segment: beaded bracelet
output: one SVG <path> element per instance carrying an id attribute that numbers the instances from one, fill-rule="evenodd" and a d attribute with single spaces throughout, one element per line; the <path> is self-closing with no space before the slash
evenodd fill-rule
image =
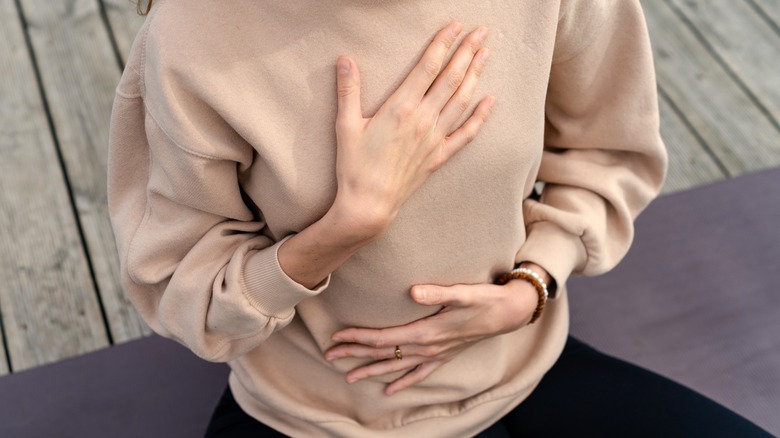
<path id="1" fill-rule="evenodd" d="M 529 268 L 519 267 L 499 277 L 496 283 L 500 285 L 504 285 L 514 279 L 521 279 L 529 282 L 536 288 L 538 295 L 538 299 L 537 306 L 528 324 L 532 324 L 538 320 L 543 311 L 549 294 L 546 284 L 539 274 Z"/>

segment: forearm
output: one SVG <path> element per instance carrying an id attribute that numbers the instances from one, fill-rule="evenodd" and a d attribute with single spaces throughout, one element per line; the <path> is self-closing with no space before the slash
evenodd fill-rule
<path id="1" fill-rule="evenodd" d="M 287 275 L 296 282 L 308 288 L 314 288 L 321 283 L 359 249 L 377 238 L 381 232 L 381 228 L 373 229 L 367 229 L 357 224 L 339 205 L 338 200 L 334 205 L 322 218 L 289 239 L 279 248 L 278 253 L 279 264 Z"/>

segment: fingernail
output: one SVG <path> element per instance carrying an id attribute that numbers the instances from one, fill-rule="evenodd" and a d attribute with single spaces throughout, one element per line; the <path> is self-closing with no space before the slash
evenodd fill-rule
<path id="1" fill-rule="evenodd" d="M 452 37 L 456 37 L 461 33 L 462 29 L 462 24 L 458 22 L 456 22 L 451 29 L 451 33 Z"/>
<path id="2" fill-rule="evenodd" d="M 418 302 L 425 302 L 427 299 L 428 294 L 426 289 L 420 288 L 415 288 L 414 291 L 415 300 Z"/>
<path id="3" fill-rule="evenodd" d="M 496 99 L 494 96 L 490 96 L 489 98 L 488 105 L 488 109 L 492 109 L 496 101 Z"/>
<path id="4" fill-rule="evenodd" d="M 339 74 L 345 74 L 349 73 L 350 69 L 350 65 L 349 61 L 345 58 L 339 58 L 337 65 L 337 70 Z"/>
<path id="5" fill-rule="evenodd" d="M 354 383 L 358 380 L 356 377 L 348 377 L 347 379 L 347 383 L 351 384 Z"/>
<path id="6" fill-rule="evenodd" d="M 484 64 L 490 57 L 490 49 L 486 48 L 483 48 L 480 53 L 480 59 Z"/>
<path id="7" fill-rule="evenodd" d="M 483 41 L 487 38 L 488 32 L 487 28 L 483 27 L 481 28 L 480 29 L 479 38 L 480 42 L 485 42 Z"/>

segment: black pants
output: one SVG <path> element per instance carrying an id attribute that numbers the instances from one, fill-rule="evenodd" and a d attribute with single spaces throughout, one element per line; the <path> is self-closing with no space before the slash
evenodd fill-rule
<path id="1" fill-rule="evenodd" d="M 482 438 L 499 437 L 706 437 L 771 437 L 768 433 L 732 411 L 687 388 L 659 375 L 599 352 L 574 338 L 569 337 L 562 355 L 530 396 L 500 421 L 477 436 Z M 284 435 L 250 417 L 239 408 L 228 388 L 217 406 L 206 433 L 206 438 L 227 437 L 283 437 Z"/>

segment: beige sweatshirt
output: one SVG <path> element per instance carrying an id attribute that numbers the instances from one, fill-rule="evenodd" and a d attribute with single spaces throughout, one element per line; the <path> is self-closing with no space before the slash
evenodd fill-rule
<path id="1" fill-rule="evenodd" d="M 122 263 L 123 285 L 136 308 L 156 332 L 179 341 L 206 360 L 229 362 L 231 387 L 242 409 L 270 426 L 292 436 L 468 436 L 479 432 L 524 400 L 557 358 L 567 337 L 568 315 L 565 284 L 569 274 L 599 274 L 613 267 L 626 252 L 632 239 L 632 221 L 661 187 L 667 157 L 659 137 L 656 89 L 648 37 L 638 1 L 312 0 L 258 1 L 158 0 L 136 40 L 117 91 L 111 126 L 109 169 L 109 206 Z M 475 140 L 424 182 L 382 237 L 359 251 L 314 291 L 293 282 L 280 268 L 276 253 L 282 241 L 319 219 L 335 197 L 335 65 L 338 54 L 351 55 L 361 71 L 364 115 L 372 115 L 407 75 L 436 31 L 452 20 L 464 22 L 464 31 L 486 24 L 492 56 L 476 90 L 475 101 L 489 93 L 498 97 L 494 112 Z M 532 261 L 548 269 L 560 286 L 538 323 L 473 345 L 417 385 L 389 397 L 382 390 L 397 374 L 346 384 L 345 373 L 363 363 L 360 359 L 324 361 L 333 331 L 348 327 L 389 327 L 408 323 L 439 310 L 415 304 L 408 293 L 413 284 L 488 283 L 520 261 Z M 547 182 L 540 201 L 527 199 L 536 180 Z"/>

